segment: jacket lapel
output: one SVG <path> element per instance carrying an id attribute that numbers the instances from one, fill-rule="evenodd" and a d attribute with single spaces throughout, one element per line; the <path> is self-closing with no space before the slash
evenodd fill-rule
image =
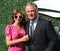
<path id="1" fill-rule="evenodd" d="M 28 35 L 29 33 L 29 23 L 28 21 L 26 28 L 26 31 Z"/>
<path id="2" fill-rule="evenodd" d="M 41 18 L 39 17 L 35 30 L 33 36 L 34 37 L 38 30 L 39 29 L 41 28 L 41 23 L 42 25 Z"/>

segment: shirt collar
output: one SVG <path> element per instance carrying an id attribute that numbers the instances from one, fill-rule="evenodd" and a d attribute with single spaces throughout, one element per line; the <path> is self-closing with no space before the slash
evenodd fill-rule
<path id="1" fill-rule="evenodd" d="M 37 16 L 34 20 L 33 22 L 37 22 L 39 18 L 39 15 L 37 15 Z M 30 22 L 32 22 L 31 19 Z"/>

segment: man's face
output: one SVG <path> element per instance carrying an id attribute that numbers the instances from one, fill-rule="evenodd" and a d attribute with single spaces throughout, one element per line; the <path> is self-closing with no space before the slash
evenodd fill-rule
<path id="1" fill-rule="evenodd" d="M 34 20 L 37 16 L 37 12 L 36 7 L 28 5 L 27 7 L 26 5 L 25 11 L 26 9 L 26 13 L 27 15 L 30 20 Z"/>

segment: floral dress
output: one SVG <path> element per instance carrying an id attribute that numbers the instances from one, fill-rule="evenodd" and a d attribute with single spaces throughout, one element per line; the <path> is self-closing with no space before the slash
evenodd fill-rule
<path id="1" fill-rule="evenodd" d="M 11 25 L 7 25 L 5 31 L 6 38 L 7 37 L 11 37 L 11 40 L 15 40 L 20 38 L 24 36 L 25 34 L 26 36 L 26 32 L 24 28 L 23 27 L 19 33 L 19 31 L 12 23 Z M 8 51 L 25 51 L 25 46 L 24 42 L 20 43 L 17 44 L 13 45 L 12 45 L 8 47 Z"/>

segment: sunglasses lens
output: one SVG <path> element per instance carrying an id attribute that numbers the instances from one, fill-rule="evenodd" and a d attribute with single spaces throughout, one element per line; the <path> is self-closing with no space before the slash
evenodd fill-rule
<path id="1" fill-rule="evenodd" d="M 19 18 L 23 18 L 23 16 L 19 16 Z"/>
<path id="2" fill-rule="evenodd" d="M 13 17 L 17 19 L 18 16 Z"/>

